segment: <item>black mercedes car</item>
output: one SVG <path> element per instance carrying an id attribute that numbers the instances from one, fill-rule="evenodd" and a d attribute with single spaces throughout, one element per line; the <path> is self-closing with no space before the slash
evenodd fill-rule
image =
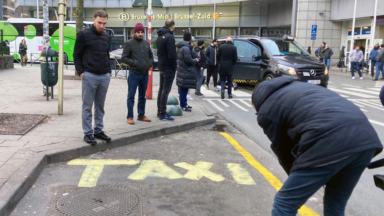
<path id="1" fill-rule="evenodd" d="M 272 79 L 279 76 L 286 75 L 295 76 L 296 80 L 327 87 L 329 78 L 325 65 L 316 58 L 308 54 L 308 52 L 290 36 L 283 36 L 282 38 L 270 37 L 244 36 L 237 37 L 233 37 L 234 45 L 236 46 L 238 55 L 238 62 L 234 65 L 233 80 L 234 83 L 246 83 L 255 84 L 262 81 Z M 226 38 L 219 38 L 219 45 L 225 43 Z"/>

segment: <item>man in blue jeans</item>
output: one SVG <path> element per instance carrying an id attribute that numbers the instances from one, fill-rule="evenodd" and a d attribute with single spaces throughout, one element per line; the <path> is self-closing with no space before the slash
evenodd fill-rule
<path id="1" fill-rule="evenodd" d="M 133 110 L 135 97 L 137 88 L 139 90 L 138 115 L 137 121 L 152 122 L 145 115 L 145 106 L 146 100 L 145 95 L 147 87 L 148 81 L 148 71 L 153 63 L 153 55 L 148 42 L 143 39 L 145 30 L 143 25 L 140 23 L 136 23 L 134 30 L 134 38 L 128 41 L 124 44 L 124 48 L 122 56 L 122 62 L 128 64 L 130 68 L 129 70 L 128 85 L 128 91 L 127 106 L 128 110 L 127 121 L 128 124 L 134 125 L 133 115 Z"/>
<path id="2" fill-rule="evenodd" d="M 257 85 L 252 96 L 252 103 L 257 112 L 257 120 L 272 143 L 271 148 L 277 156 L 280 163 L 289 176 L 287 180 L 275 196 L 272 212 L 272 216 L 296 216 L 298 210 L 307 200 L 323 186 L 325 186 L 324 202 L 324 216 L 343 216 L 346 205 L 361 175 L 374 156 L 382 151 L 383 147 L 377 134 L 365 115 L 356 105 L 332 91 L 318 86 L 296 81 L 291 76 L 283 76 Z"/>
<path id="3" fill-rule="evenodd" d="M 351 69 L 352 79 L 355 79 L 354 72 L 354 70 L 355 66 L 359 74 L 361 80 L 363 79 L 362 74 L 360 70 L 360 62 L 362 62 L 363 58 L 363 52 L 361 51 L 359 46 L 356 46 L 356 47 L 351 53 L 349 56 L 350 61 L 351 65 Z"/>
<path id="4" fill-rule="evenodd" d="M 373 80 L 373 81 L 377 81 L 379 77 L 381 71 L 382 75 L 382 79 L 384 79 L 384 44 L 381 44 L 380 49 L 377 54 L 376 61 L 376 74 L 374 79 Z"/>

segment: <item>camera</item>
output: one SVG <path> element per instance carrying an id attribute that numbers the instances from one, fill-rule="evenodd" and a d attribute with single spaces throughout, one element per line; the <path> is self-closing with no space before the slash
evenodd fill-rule
<path id="1" fill-rule="evenodd" d="M 383 191 L 384 189 L 384 175 L 380 175 L 376 174 L 378 175 L 374 175 L 374 180 L 376 187 L 381 188 Z M 368 169 L 372 169 L 380 167 L 383 167 L 384 165 L 384 159 L 382 159 L 371 163 L 368 167 Z"/>

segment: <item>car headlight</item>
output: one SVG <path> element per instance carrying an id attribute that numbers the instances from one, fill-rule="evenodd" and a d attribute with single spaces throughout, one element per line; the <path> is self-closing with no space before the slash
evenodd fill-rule
<path id="1" fill-rule="evenodd" d="M 328 75 L 328 71 L 326 67 L 324 73 L 326 75 Z"/>
<path id="2" fill-rule="evenodd" d="M 294 68 L 287 66 L 279 64 L 278 65 L 279 69 L 285 73 L 291 75 L 295 75 L 297 74 Z"/>

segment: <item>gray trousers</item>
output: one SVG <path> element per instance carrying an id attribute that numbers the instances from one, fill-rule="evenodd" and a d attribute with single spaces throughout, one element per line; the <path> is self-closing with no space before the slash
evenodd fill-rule
<path id="1" fill-rule="evenodd" d="M 82 80 L 82 122 L 83 130 L 85 135 L 89 135 L 101 133 L 103 128 L 104 106 L 107 92 L 110 81 L 110 74 L 108 73 L 100 75 L 95 74 L 88 72 L 84 72 Z M 95 126 L 93 131 L 92 127 L 92 107 L 94 103 L 94 118 Z"/>

